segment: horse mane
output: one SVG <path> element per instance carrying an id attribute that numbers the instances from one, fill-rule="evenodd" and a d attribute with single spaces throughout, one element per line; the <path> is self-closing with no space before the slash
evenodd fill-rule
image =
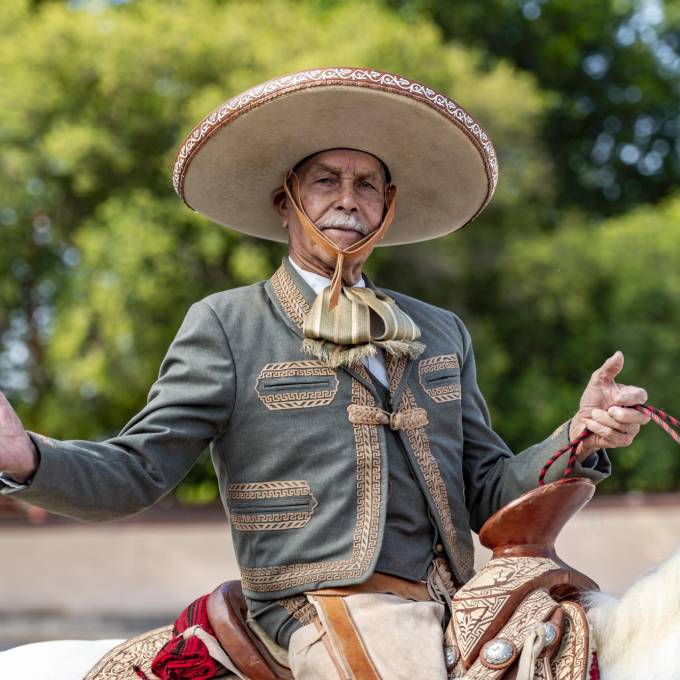
<path id="1" fill-rule="evenodd" d="M 629 588 L 621 599 L 599 592 L 588 593 L 584 599 L 598 654 L 603 680 L 680 680 L 680 662 L 677 657 L 680 646 L 680 550 L 653 571 L 647 573 Z"/>

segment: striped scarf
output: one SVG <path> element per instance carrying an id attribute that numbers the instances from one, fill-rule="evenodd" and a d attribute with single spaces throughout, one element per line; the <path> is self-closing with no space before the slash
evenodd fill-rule
<path id="1" fill-rule="evenodd" d="M 304 321 L 304 332 L 303 351 L 316 357 L 333 367 L 357 364 L 368 357 L 376 354 L 379 347 L 389 354 L 414 359 L 422 353 L 425 346 L 416 340 L 420 337 L 420 330 L 411 318 L 397 306 L 394 300 L 383 293 L 369 288 L 358 288 L 342 287 L 336 306 L 331 305 L 332 290 L 330 285 L 318 295 Z"/>

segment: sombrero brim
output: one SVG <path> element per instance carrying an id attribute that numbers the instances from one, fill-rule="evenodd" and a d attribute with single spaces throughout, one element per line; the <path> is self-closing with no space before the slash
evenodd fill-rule
<path id="1" fill-rule="evenodd" d="M 224 103 L 196 127 L 180 147 L 172 174 L 176 192 L 190 207 L 218 223 L 247 234 L 276 241 L 288 240 L 271 203 L 272 192 L 282 184 L 284 173 L 302 159 L 317 152 L 335 148 L 352 148 L 370 153 L 383 160 L 400 192 L 396 217 L 381 245 L 410 243 L 442 236 L 467 224 L 486 206 L 494 191 L 499 174 L 495 152 L 488 135 L 474 119 L 452 100 L 420 83 L 390 73 L 356 68 L 331 68 L 294 73 L 263 83 Z"/>

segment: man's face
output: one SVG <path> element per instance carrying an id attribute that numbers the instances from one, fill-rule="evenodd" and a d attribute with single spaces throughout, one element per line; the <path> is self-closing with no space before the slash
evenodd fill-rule
<path id="1" fill-rule="evenodd" d="M 307 159 L 298 170 L 300 202 L 310 218 L 325 235 L 342 250 L 348 248 L 376 229 L 381 223 L 384 212 L 386 183 L 381 163 L 376 157 L 360 151 L 347 149 L 335 149 L 319 153 Z M 334 258 L 311 240 L 304 231 L 293 209 L 283 199 L 275 197 L 275 207 L 288 227 L 291 250 L 298 260 L 321 259 L 328 267 L 334 263 Z"/>

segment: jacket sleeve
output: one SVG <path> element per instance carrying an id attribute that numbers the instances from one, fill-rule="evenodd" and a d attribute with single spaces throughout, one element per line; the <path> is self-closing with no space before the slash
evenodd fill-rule
<path id="1" fill-rule="evenodd" d="M 456 318 L 456 322 L 463 336 L 464 352 L 461 370 L 462 408 L 464 447 L 463 465 L 467 508 L 470 514 L 471 527 L 476 532 L 493 513 L 522 494 L 536 487 L 541 468 L 554 452 L 568 444 L 568 421 L 559 427 L 546 439 L 515 455 L 492 428 L 488 408 L 477 383 L 474 355 L 469 334 L 463 324 Z M 599 451 L 594 466 L 589 459 L 586 466 L 576 463 L 571 476 L 587 477 L 596 483 L 607 477 L 611 471 L 611 464 L 605 451 Z M 550 482 L 561 478 L 568 459 L 566 454 L 552 465 L 545 481 Z"/>
<path id="2" fill-rule="evenodd" d="M 118 436 L 103 442 L 93 442 L 76 440 L 60 441 L 29 433 L 39 452 L 40 462 L 36 473 L 28 484 L 13 486 L 0 484 L 0 492 L 40 506 L 52 512 L 87 521 L 104 521 L 132 515 L 153 504 L 173 489 L 187 473 L 206 446 L 227 426 L 234 401 L 235 374 L 229 345 L 222 325 L 207 301 L 200 301 L 190 308 L 161 365 L 158 379 L 151 388 L 146 405 L 123 429 Z"/>

